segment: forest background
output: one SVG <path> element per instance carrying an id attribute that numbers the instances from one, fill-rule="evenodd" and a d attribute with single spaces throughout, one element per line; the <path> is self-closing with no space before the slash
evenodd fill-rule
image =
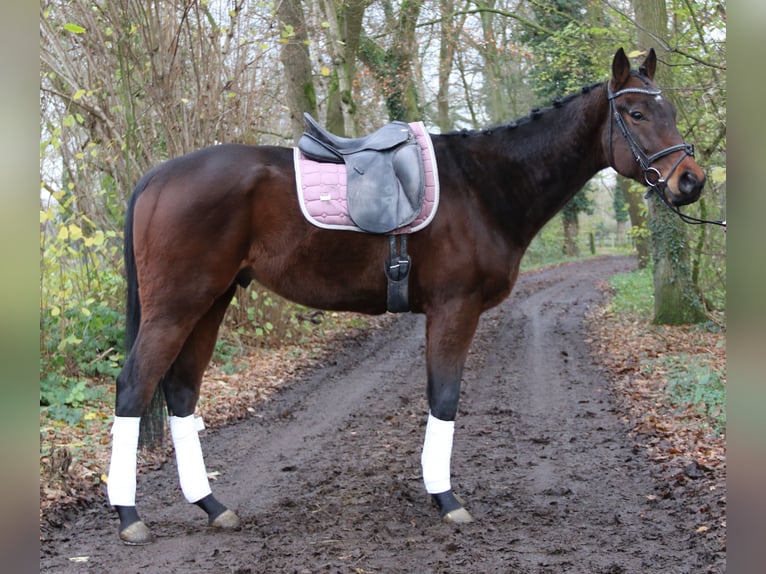
<path id="1" fill-rule="evenodd" d="M 704 218 L 725 218 L 726 180 L 726 11 L 722 3 L 704 0 L 559 0 L 551 3 L 534 0 L 409 0 L 155 1 L 43 0 L 40 15 L 40 455 L 49 466 L 55 449 L 63 444 L 77 452 L 91 436 L 104 440 L 113 400 L 113 381 L 124 359 L 124 281 L 122 267 L 122 229 L 126 200 L 139 177 L 158 162 L 210 145 L 228 142 L 292 146 L 302 131 L 301 111 L 310 111 L 334 132 L 350 136 L 362 135 L 393 119 L 422 120 L 432 133 L 485 127 L 513 120 L 587 84 L 608 79 L 612 55 L 621 45 L 635 59 L 654 46 L 660 60 L 658 79 L 666 97 L 676 105 L 681 136 L 695 145 L 697 161 L 708 171 L 708 183 L 702 200 L 685 211 Z M 687 227 L 643 198 L 643 189 L 605 169 L 545 228 L 525 255 L 524 268 L 600 253 L 637 253 L 641 270 L 621 283 L 630 295 L 624 305 L 639 314 L 639 328 L 649 330 L 652 323 L 691 323 L 708 333 L 726 331 L 725 234 L 705 226 Z M 234 373 L 252 353 L 298 346 L 318 331 L 364 326 L 364 318 L 335 314 L 318 316 L 256 286 L 240 291 L 225 320 L 214 360 L 219 369 Z M 703 363 L 680 376 L 710 383 L 712 428 L 724 425 L 725 373 Z M 683 315 L 667 317 L 663 299 Z M 658 367 L 671 372 L 688 356 Z M 76 443 L 67 429 L 82 429 Z M 700 396 L 683 398 L 694 406 Z"/>

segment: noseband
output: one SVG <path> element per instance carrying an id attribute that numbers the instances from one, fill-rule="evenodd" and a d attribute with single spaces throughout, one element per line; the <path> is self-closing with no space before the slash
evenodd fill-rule
<path id="1" fill-rule="evenodd" d="M 685 142 L 668 147 L 648 156 L 642 149 L 630 132 L 623 118 L 616 108 L 614 101 L 619 96 L 628 93 L 634 93 L 652 96 L 658 96 L 662 93 L 660 89 L 627 88 L 613 92 L 607 83 L 607 92 L 610 108 L 610 113 L 614 121 L 609 121 L 609 164 L 614 165 L 612 145 L 612 124 L 616 123 L 627 143 L 635 160 L 640 166 L 643 172 L 645 181 L 649 188 L 645 197 L 649 197 L 655 191 L 668 208 L 679 216 L 684 222 L 694 224 L 707 223 L 720 225 L 726 228 L 726 222 L 706 220 L 683 214 L 678 207 L 672 206 L 666 197 L 663 189 L 677 168 L 686 156 L 694 157 L 694 146 Z M 678 151 L 683 152 L 673 165 L 666 178 L 659 170 L 651 165 L 659 159 Z"/>

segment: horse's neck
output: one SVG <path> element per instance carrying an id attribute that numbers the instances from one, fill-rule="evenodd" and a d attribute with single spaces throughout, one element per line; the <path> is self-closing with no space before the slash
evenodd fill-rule
<path id="1" fill-rule="evenodd" d="M 598 86 L 586 93 L 578 96 L 559 107 L 546 109 L 539 118 L 525 123 L 516 128 L 499 128 L 496 137 L 501 139 L 495 149 L 504 151 L 485 158 L 489 165 L 482 165 L 487 170 L 501 175 L 493 202 L 504 206 L 506 224 L 516 227 L 512 231 L 519 241 L 526 243 L 599 171 L 608 165 L 601 139 L 602 127 L 608 115 L 608 107 L 605 86 Z"/>

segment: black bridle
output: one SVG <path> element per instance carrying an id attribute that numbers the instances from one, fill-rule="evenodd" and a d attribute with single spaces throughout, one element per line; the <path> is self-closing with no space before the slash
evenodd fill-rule
<path id="1" fill-rule="evenodd" d="M 613 92 L 607 83 L 607 93 L 610 106 L 610 113 L 613 119 L 609 124 L 609 164 L 614 165 L 612 145 L 612 124 L 616 123 L 620 131 L 627 142 L 633 156 L 642 169 L 645 181 L 649 188 L 645 197 L 649 197 L 652 193 L 656 193 L 667 207 L 681 218 L 685 223 L 694 224 L 710 224 L 719 225 L 726 229 L 726 221 L 701 219 L 682 213 L 679 207 L 673 206 L 666 197 L 664 190 L 668 181 L 686 156 L 694 157 L 694 146 L 685 142 L 668 147 L 648 156 L 642 149 L 630 132 L 622 116 L 617 110 L 614 101 L 619 96 L 628 93 L 636 93 L 651 96 L 658 96 L 662 93 L 660 89 L 627 88 Z M 676 152 L 682 152 L 679 158 L 673 165 L 666 178 L 659 170 L 651 165 L 659 159 Z"/>

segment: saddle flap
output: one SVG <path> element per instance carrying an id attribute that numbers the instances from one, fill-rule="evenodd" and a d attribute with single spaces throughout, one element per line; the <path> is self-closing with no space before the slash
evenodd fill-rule
<path id="1" fill-rule="evenodd" d="M 348 184 L 348 203 L 349 215 L 356 225 L 366 231 L 373 233 L 387 233 L 411 223 L 421 211 L 425 188 L 425 180 L 419 144 L 413 140 L 391 152 L 382 153 L 374 151 L 362 152 L 346 157 Z"/>

